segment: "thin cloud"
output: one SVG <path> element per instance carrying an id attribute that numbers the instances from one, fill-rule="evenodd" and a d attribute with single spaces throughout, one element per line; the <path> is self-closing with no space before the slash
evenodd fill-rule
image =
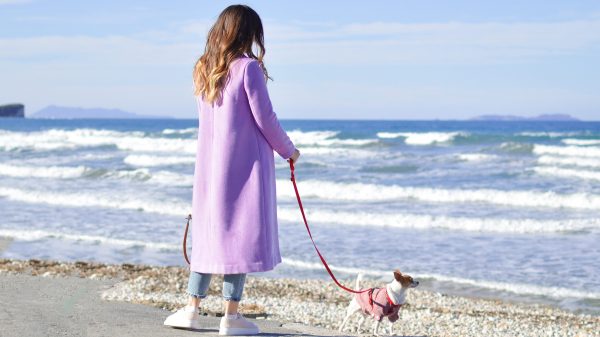
<path id="1" fill-rule="evenodd" d="M 500 23 L 496 22 L 478 23 L 451 22 L 443 23 L 414 23 L 378 22 L 347 24 L 317 23 L 293 23 L 265 22 L 265 33 L 270 61 L 280 64 L 335 64 L 358 65 L 375 62 L 379 64 L 474 64 L 519 63 L 535 61 L 542 57 L 573 54 L 600 45 L 600 20 L 579 20 L 579 21 L 520 23 Z M 208 30 L 210 22 L 189 23 L 183 28 L 184 32 L 204 36 Z"/>
<path id="2" fill-rule="evenodd" d="M 600 45 L 600 20 L 544 23 L 455 23 L 408 24 L 393 22 L 379 22 L 343 25 L 319 24 L 287 24 L 267 22 L 265 26 L 269 62 L 285 65 L 300 64 L 322 64 L 351 65 L 380 64 L 492 64 L 533 62 L 545 57 L 575 54 Z M 49 36 L 0 39 L 0 59 L 12 59 L 33 57 L 41 62 L 46 54 L 51 60 L 63 54 L 69 61 L 82 62 L 109 61 L 118 64 L 182 64 L 188 61 L 192 54 L 196 58 L 201 51 L 210 21 L 188 23 L 168 31 L 152 32 L 127 36 Z"/>
<path id="3" fill-rule="evenodd" d="M 31 0 L 0 0 L 0 6 L 3 5 L 8 5 L 23 4 L 30 3 L 33 1 Z"/>

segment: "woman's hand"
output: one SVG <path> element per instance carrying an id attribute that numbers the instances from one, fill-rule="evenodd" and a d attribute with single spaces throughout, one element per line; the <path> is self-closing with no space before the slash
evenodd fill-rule
<path id="1" fill-rule="evenodd" d="M 298 149 L 294 149 L 296 150 L 294 152 L 290 158 L 292 160 L 293 164 L 295 164 L 300 156 L 300 153 Z"/>

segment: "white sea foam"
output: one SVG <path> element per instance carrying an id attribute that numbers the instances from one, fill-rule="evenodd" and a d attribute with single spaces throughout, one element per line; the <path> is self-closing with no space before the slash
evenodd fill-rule
<path id="1" fill-rule="evenodd" d="M 124 163 L 134 166 L 143 167 L 167 166 L 174 165 L 191 164 L 195 163 L 195 156 L 165 156 L 143 155 L 129 155 L 124 158 Z"/>
<path id="2" fill-rule="evenodd" d="M 0 164 L 0 176 L 21 177 L 49 178 L 70 179 L 80 177 L 91 170 L 84 166 L 74 166 L 70 167 L 66 166 L 48 166 L 44 167 L 38 166 L 18 165 Z"/>
<path id="3" fill-rule="evenodd" d="M 337 266 L 328 264 L 332 271 L 344 273 L 354 275 L 362 274 L 367 276 L 378 277 L 393 277 L 393 271 L 385 271 L 375 270 L 368 268 L 345 267 L 341 266 Z M 299 269 L 318 270 L 325 269 L 321 263 L 309 262 L 303 260 L 299 260 L 287 258 L 282 258 L 282 263 Z"/>
<path id="4" fill-rule="evenodd" d="M 539 296 L 559 299 L 564 298 L 589 299 L 600 299 L 600 293 L 561 287 L 543 286 L 531 284 L 521 283 L 498 282 L 485 280 L 478 280 L 434 274 L 422 274 L 418 277 L 429 278 L 445 282 L 450 282 L 499 291 L 509 292 L 519 295 Z"/>
<path id="5" fill-rule="evenodd" d="M 371 151 L 361 148 L 325 147 L 313 147 L 309 146 L 307 147 L 300 147 L 300 151 L 302 155 L 314 156 L 327 158 L 333 156 L 342 158 L 363 159 L 367 159 L 371 158 L 374 159 L 378 158 L 382 155 L 375 151 Z"/>
<path id="6" fill-rule="evenodd" d="M 524 218 L 518 219 L 499 218 L 453 217 L 398 213 L 377 213 L 361 211 L 346 212 L 317 209 L 312 208 L 305 211 L 309 223 L 322 223 L 352 226 L 367 226 L 416 229 L 440 229 L 479 232 L 516 233 L 522 234 L 529 233 L 548 233 L 593 230 L 600 228 L 600 219 L 580 219 L 540 220 Z M 293 222 L 302 222 L 301 214 L 298 209 L 280 208 L 278 212 L 278 217 L 283 220 Z"/>
<path id="7" fill-rule="evenodd" d="M 581 135 L 583 133 L 579 132 L 522 132 L 520 133 L 516 134 L 520 136 L 531 137 L 544 137 L 555 138 L 573 136 Z"/>
<path id="8" fill-rule="evenodd" d="M 167 129 L 169 128 L 162 130 L 162 134 L 170 135 L 171 134 L 194 134 L 198 132 L 198 128 L 194 128 L 176 129 Z"/>
<path id="9" fill-rule="evenodd" d="M 163 200 L 157 201 L 140 198 L 138 195 L 129 197 L 121 194 L 107 195 L 91 193 L 73 193 L 42 191 L 43 190 L 22 189 L 0 186 L 0 197 L 4 197 L 11 200 L 37 204 L 39 203 L 59 206 L 80 207 L 99 207 L 126 210 L 131 210 L 178 216 L 188 214 L 191 209 L 191 204 L 172 200 Z"/>
<path id="10" fill-rule="evenodd" d="M 294 130 L 287 132 L 287 134 L 297 147 L 301 145 L 308 146 L 359 146 L 378 143 L 378 139 L 343 139 L 335 138 L 339 133 L 339 131 L 307 131 Z"/>
<path id="11" fill-rule="evenodd" d="M 121 132 L 109 130 L 84 129 L 66 130 L 50 129 L 52 130 L 32 132 L 12 132 L 6 131 L 0 132 L 0 149 L 7 151 L 24 149 L 43 150 L 72 149 L 83 147 L 114 146 L 119 149 L 129 151 L 183 153 L 194 154 L 196 149 L 196 139 L 178 139 L 155 137 L 146 137 L 145 133 L 141 132 Z"/>
<path id="12" fill-rule="evenodd" d="M 565 298 L 590 299 L 600 299 L 600 293 L 561 287 L 541 286 L 539 285 L 520 283 L 498 282 L 494 281 L 470 279 L 466 278 L 449 276 L 432 273 L 420 273 L 409 273 L 416 279 L 432 279 L 444 282 L 449 282 L 498 291 L 510 292 L 518 295 L 541 296 L 560 299 Z M 381 270 L 374 270 L 370 268 L 344 267 L 344 266 L 329 265 L 332 271 L 352 275 L 358 275 L 359 273 L 377 278 L 392 279 L 392 269 L 387 271 Z M 295 268 L 313 270 L 321 270 L 325 268 L 321 263 L 305 261 L 287 258 L 281 259 L 284 264 Z"/>
<path id="13" fill-rule="evenodd" d="M 132 137 L 118 141 L 115 145 L 122 150 L 144 152 L 154 152 L 175 153 L 196 154 L 196 140 L 186 139 L 176 139 L 154 138 L 137 138 Z"/>
<path id="14" fill-rule="evenodd" d="M 600 159 L 596 159 L 592 158 L 571 156 L 563 157 L 542 155 L 537 160 L 538 164 L 549 165 L 575 166 L 580 167 L 600 168 Z"/>
<path id="15" fill-rule="evenodd" d="M 402 137 L 402 133 L 384 132 L 379 132 L 375 135 L 380 138 L 397 138 Z"/>
<path id="16" fill-rule="evenodd" d="M 600 148 L 594 147 L 567 146 L 556 146 L 542 145 L 536 144 L 533 149 L 534 153 L 539 155 L 548 154 L 563 156 L 591 157 L 592 158 L 600 158 Z"/>
<path id="17" fill-rule="evenodd" d="M 96 169 L 84 166 L 38 166 L 22 165 L 0 164 L 0 175 L 6 176 L 17 177 L 52 178 L 53 179 L 73 179 L 83 177 L 124 178 L 131 179 L 146 180 L 152 178 L 148 169 L 126 170 L 117 170 L 113 171 L 104 169 Z"/>
<path id="18" fill-rule="evenodd" d="M 184 175 L 167 171 L 152 172 L 146 168 L 140 168 L 133 170 L 109 170 L 98 168 L 93 168 L 82 166 L 71 167 L 67 166 L 36 166 L 18 165 L 0 164 L 0 176 L 23 177 L 58 179 L 74 179 L 84 177 L 123 179 L 135 180 L 167 185 L 178 186 L 192 186 L 193 182 L 193 175 Z"/>
<path id="19" fill-rule="evenodd" d="M 185 175 L 172 172 L 168 171 L 157 171 L 159 172 L 154 172 L 150 174 L 149 182 L 154 183 L 171 186 L 178 186 L 193 187 L 193 174 Z"/>
<path id="20" fill-rule="evenodd" d="M 76 234 L 70 234 L 41 230 L 30 230 L 8 229 L 0 229 L 0 236 L 8 237 L 23 241 L 35 241 L 45 239 L 54 239 L 74 241 L 80 241 L 92 243 L 97 243 L 107 245 L 111 245 L 131 247 L 141 247 L 164 250 L 180 250 L 182 246 L 169 243 L 122 239 L 94 235 Z"/>
<path id="21" fill-rule="evenodd" d="M 562 142 L 568 145 L 584 146 L 595 145 L 600 145 L 600 139 L 563 139 Z"/>
<path id="22" fill-rule="evenodd" d="M 172 186 L 193 186 L 193 175 L 184 175 L 168 171 L 160 171 L 152 172 L 146 168 L 140 168 L 133 170 L 128 170 L 108 171 L 101 177 L 134 180 L 150 183 Z"/>
<path id="23" fill-rule="evenodd" d="M 457 158 L 464 161 L 475 162 L 488 161 L 497 158 L 497 156 L 488 154 L 474 153 L 465 153 L 463 154 L 459 154 L 458 153 Z"/>
<path id="24" fill-rule="evenodd" d="M 557 177 L 571 178 L 575 178 L 587 180 L 600 180 L 600 171 L 593 171 L 577 169 L 572 169 L 553 167 L 533 167 L 534 171 L 539 174 Z"/>
<path id="25" fill-rule="evenodd" d="M 511 142 L 505 142 L 500 144 L 500 149 L 507 152 L 512 153 L 531 153 L 535 145 L 527 143 Z"/>
<path id="26" fill-rule="evenodd" d="M 414 199 L 429 202 L 456 203 L 485 203 L 521 207 L 557 208 L 600 209 L 600 196 L 582 193 L 566 194 L 560 194 L 548 191 L 526 191 L 510 190 L 506 191 L 493 189 L 450 189 L 419 187 L 409 187 L 394 185 L 388 185 L 357 183 L 338 183 L 320 180 L 303 180 L 298 182 L 298 188 L 303 198 L 313 198 L 356 201 L 379 201 L 403 199 Z M 287 180 L 277 180 L 277 192 L 284 197 L 295 198 L 295 194 L 290 186 L 291 182 Z"/>
<path id="27" fill-rule="evenodd" d="M 402 137 L 406 138 L 404 143 L 411 145 L 430 145 L 440 143 L 447 143 L 452 141 L 456 136 L 461 135 L 466 135 L 462 132 L 425 132 L 421 133 L 409 132 L 398 132 L 394 133 L 388 132 L 378 132 L 377 135 L 380 138 L 397 138 Z"/>
<path id="28" fill-rule="evenodd" d="M 152 172 L 147 168 L 137 168 L 139 169 L 130 170 L 104 171 L 99 177 L 106 178 L 127 179 L 136 181 L 144 181 L 142 182 L 157 184 L 171 186 L 182 186 L 191 187 L 193 184 L 193 174 L 189 174 L 185 175 L 169 171 L 158 171 Z"/>

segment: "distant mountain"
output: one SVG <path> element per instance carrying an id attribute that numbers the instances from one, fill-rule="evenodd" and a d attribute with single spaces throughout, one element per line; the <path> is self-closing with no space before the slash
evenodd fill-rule
<path id="1" fill-rule="evenodd" d="M 151 118 L 173 118 L 171 117 L 163 116 L 141 115 L 117 109 L 92 108 L 64 107 L 51 105 L 27 117 L 33 118 L 50 119 L 128 119 Z"/>
<path id="2" fill-rule="evenodd" d="M 485 121 L 581 121 L 567 114 L 544 114 L 533 117 L 526 117 L 511 115 L 483 115 L 471 118 L 470 120 Z"/>

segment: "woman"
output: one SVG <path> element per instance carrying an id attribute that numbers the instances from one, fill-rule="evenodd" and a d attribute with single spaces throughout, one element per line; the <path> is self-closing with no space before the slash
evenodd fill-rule
<path id="1" fill-rule="evenodd" d="M 279 248 L 275 182 L 274 150 L 284 159 L 296 162 L 300 154 L 280 124 L 270 102 L 266 82 L 269 77 L 263 62 L 265 52 L 262 22 L 257 13 L 248 6 L 234 4 L 223 11 L 209 32 L 204 53 L 195 65 L 193 74 L 200 118 L 193 191 L 191 271 L 188 284 L 189 304 L 168 317 L 164 324 L 172 327 L 199 328 L 199 301 L 206 296 L 212 273 L 224 274 L 223 295 L 225 302 L 225 314 L 220 323 L 219 335 L 258 334 L 259 330 L 255 324 L 246 320 L 237 310 L 247 273 L 272 270 L 281 260 Z M 258 47 L 258 57 L 252 52 L 253 44 Z"/>

